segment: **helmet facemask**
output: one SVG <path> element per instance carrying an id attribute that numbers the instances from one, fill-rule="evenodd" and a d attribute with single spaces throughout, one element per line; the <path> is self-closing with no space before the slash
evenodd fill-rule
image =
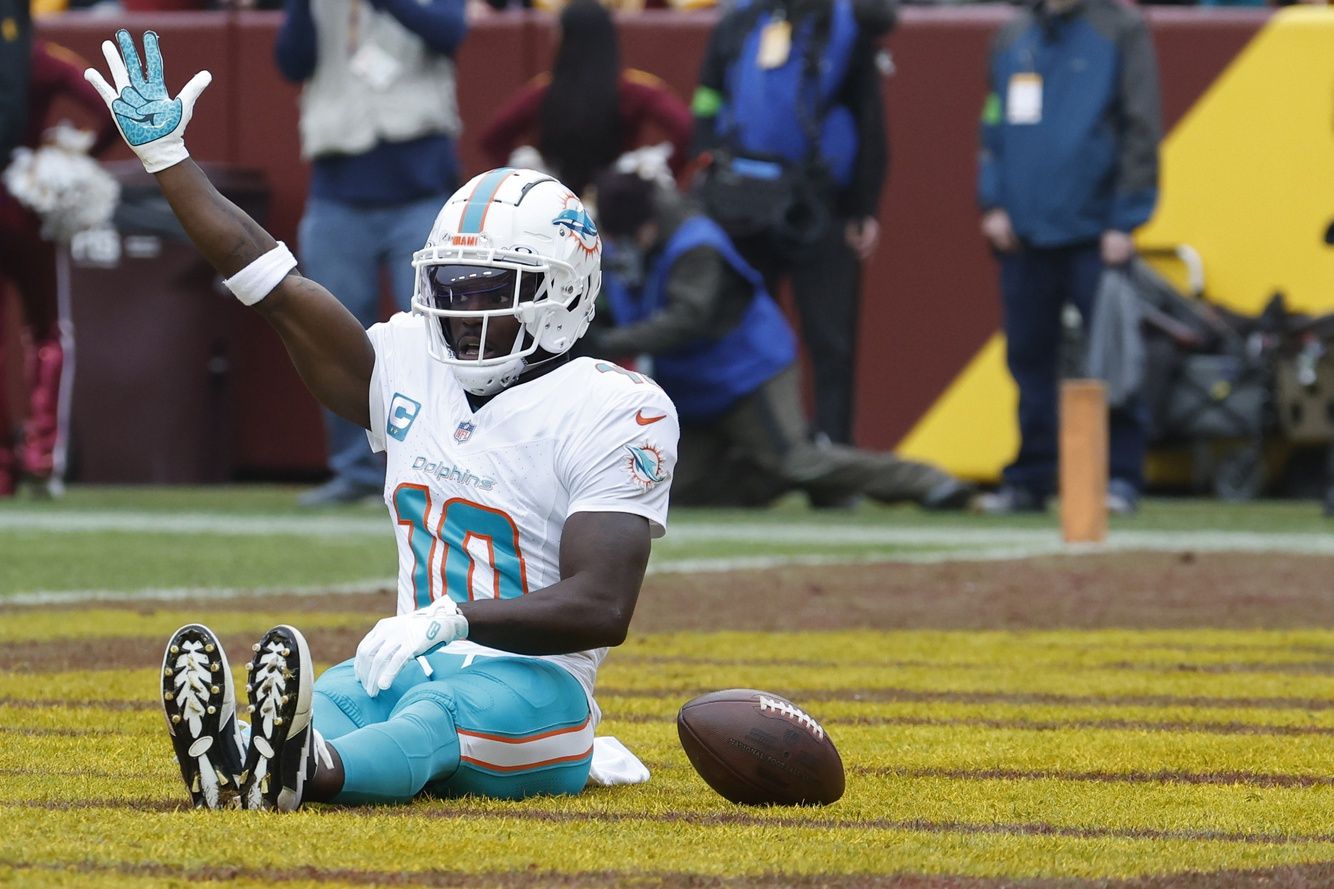
<path id="1" fill-rule="evenodd" d="M 553 283 L 571 280 L 570 269 L 560 261 L 520 254 L 503 256 L 495 250 L 429 247 L 414 254 L 416 273 L 413 301 L 413 312 L 426 316 L 430 356 L 450 366 L 466 390 L 476 395 L 491 395 L 512 384 L 528 367 L 566 352 L 576 337 L 562 335 L 570 317 L 584 315 L 583 287 L 561 286 L 553 294 Z M 507 323 L 510 318 L 517 319 L 518 325 Z"/>

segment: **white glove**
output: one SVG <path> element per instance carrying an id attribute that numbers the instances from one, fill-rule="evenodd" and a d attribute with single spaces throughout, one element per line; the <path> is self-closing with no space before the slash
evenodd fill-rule
<path id="1" fill-rule="evenodd" d="M 139 158 L 148 172 L 155 173 L 177 164 L 189 156 L 183 141 L 183 133 L 191 117 L 194 103 L 211 79 L 209 71 L 200 71 L 184 86 L 176 99 L 169 99 L 165 83 L 157 33 L 148 30 L 143 37 L 147 68 L 145 72 L 131 36 L 124 28 L 115 34 L 119 50 L 109 41 L 104 41 L 102 47 L 114 84 L 114 89 L 95 68 L 85 70 L 85 77 L 105 101 L 122 136 Z"/>
<path id="2" fill-rule="evenodd" d="M 446 597 L 413 612 L 380 620 L 358 646 L 355 659 L 355 675 L 370 697 L 376 697 L 381 690 L 388 689 L 407 662 L 437 646 L 465 638 L 468 632 L 468 622 L 451 599 Z"/>

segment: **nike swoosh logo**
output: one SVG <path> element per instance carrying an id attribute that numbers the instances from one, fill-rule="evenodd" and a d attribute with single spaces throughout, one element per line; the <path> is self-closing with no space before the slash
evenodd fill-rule
<path id="1" fill-rule="evenodd" d="M 665 414 L 651 417 L 645 416 L 641 408 L 635 415 L 635 421 L 640 425 L 646 426 L 657 422 L 665 418 Z"/>

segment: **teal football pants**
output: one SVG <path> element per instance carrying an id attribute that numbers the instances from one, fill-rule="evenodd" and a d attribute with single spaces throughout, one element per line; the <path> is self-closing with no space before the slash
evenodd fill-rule
<path id="1" fill-rule="evenodd" d="M 426 657 L 433 671 L 429 680 L 416 660 L 408 662 L 391 687 L 371 699 L 356 679 L 352 659 L 325 671 L 314 686 L 314 725 L 341 757 L 346 782 L 334 802 L 376 804 L 408 801 L 423 791 L 439 796 L 480 795 L 511 800 L 539 794 L 574 794 L 582 790 L 588 779 L 594 729 L 587 699 L 581 685 L 560 666 L 533 658 L 462 656 L 440 649 Z"/>

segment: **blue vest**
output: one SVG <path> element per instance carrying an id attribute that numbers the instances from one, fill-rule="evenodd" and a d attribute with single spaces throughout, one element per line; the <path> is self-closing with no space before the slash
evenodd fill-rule
<path id="1" fill-rule="evenodd" d="M 720 339 L 701 339 L 671 352 L 654 356 L 654 377 L 676 405 L 681 422 L 698 425 L 716 419 L 796 360 L 796 343 L 788 323 L 766 291 L 761 276 L 743 261 L 722 229 L 707 217 L 695 216 L 686 220 L 672 235 L 647 272 L 642 289 L 632 290 L 610 275 L 605 289 L 614 319 L 619 326 L 640 322 L 661 310 L 665 303 L 665 286 L 672 267 L 683 254 L 699 247 L 708 247 L 720 253 L 731 267 L 753 285 L 755 295 L 741 320 Z"/>
<path id="2" fill-rule="evenodd" d="M 808 59 L 816 25 L 811 16 L 802 16 L 792 31 L 787 61 L 779 67 L 765 69 L 758 62 L 762 32 L 776 17 L 773 9 L 759 12 L 736 60 L 729 66 L 725 78 L 725 102 L 718 115 L 718 131 L 736 152 L 776 156 L 799 164 L 811 157 L 810 133 L 819 134 L 818 156 L 838 186 L 846 186 L 851 181 L 858 143 L 855 120 L 849 108 L 834 104 L 848 72 L 858 31 L 850 0 L 832 0 L 829 25 L 816 72 L 810 69 Z M 743 0 L 738 8 L 744 9 L 757 0 Z"/>

